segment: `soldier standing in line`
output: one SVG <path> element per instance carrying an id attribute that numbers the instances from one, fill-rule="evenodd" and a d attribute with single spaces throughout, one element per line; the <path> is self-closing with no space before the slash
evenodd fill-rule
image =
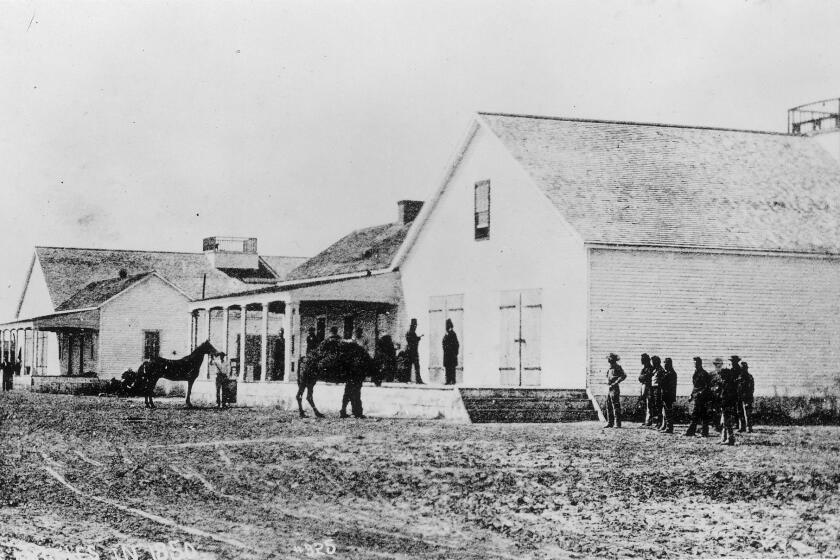
<path id="1" fill-rule="evenodd" d="M 707 404 L 707 421 L 713 425 L 718 433 L 721 433 L 723 425 L 722 421 L 723 417 L 721 407 L 721 394 L 723 383 L 721 375 L 722 371 L 723 361 L 720 357 L 716 357 L 713 363 L 715 370 L 710 372 L 709 389 Z"/>
<path id="2" fill-rule="evenodd" d="M 416 374 L 416 383 L 419 384 L 425 384 L 424 383 L 420 376 L 419 353 L 419 342 L 423 335 L 417 335 L 416 331 L 417 325 L 417 320 L 412 318 L 410 322 L 410 326 L 409 330 L 406 334 L 406 341 L 407 345 L 406 352 L 406 356 L 409 361 L 409 380 L 410 382 L 411 368 L 414 367 Z"/>
<path id="3" fill-rule="evenodd" d="M 605 428 L 621 428 L 621 415 L 620 392 L 619 384 L 626 379 L 626 375 L 622 367 L 618 364 L 619 356 L 614 353 L 610 353 L 607 358 L 610 365 L 607 375 L 608 391 L 606 406 L 607 410 L 608 422 Z"/>
<path id="4" fill-rule="evenodd" d="M 670 357 L 666 357 L 664 363 L 664 368 L 665 374 L 662 379 L 661 383 L 661 387 L 663 407 L 663 421 L 660 430 L 664 433 L 673 433 L 673 406 L 676 400 L 677 384 L 677 372 L 674 370 L 672 361 Z"/>
<path id="5" fill-rule="evenodd" d="M 747 362 L 741 362 L 741 366 L 740 375 L 738 379 L 738 391 L 739 407 L 738 411 L 739 423 L 739 432 L 753 432 L 752 425 L 752 411 L 754 399 L 754 378 L 749 372 Z"/>
<path id="6" fill-rule="evenodd" d="M 651 364 L 650 357 L 646 352 L 641 355 L 642 370 L 639 375 L 638 379 L 641 386 L 641 392 L 639 400 L 639 408 L 643 409 L 645 414 L 642 427 L 648 427 L 652 425 L 653 409 L 651 383 L 653 373 L 653 369 Z"/>
<path id="7" fill-rule="evenodd" d="M 690 399 L 693 403 L 692 417 L 690 425 L 684 435 L 688 437 L 692 437 L 696 435 L 696 430 L 699 423 L 701 426 L 701 433 L 702 437 L 708 437 L 709 433 L 708 426 L 708 415 L 706 410 L 706 406 L 708 399 L 710 379 L 710 374 L 702 367 L 702 359 L 699 357 L 694 357 L 695 367 L 695 371 L 692 378 L 693 388 Z"/>
<path id="8" fill-rule="evenodd" d="M 739 357 L 733 355 L 730 359 L 733 368 L 722 369 L 720 375 L 722 380 L 721 399 L 721 407 L 723 415 L 723 424 L 722 437 L 719 444 L 731 445 L 735 444 L 734 426 L 737 422 L 737 410 L 738 394 L 737 381 L 740 374 Z"/>
<path id="9" fill-rule="evenodd" d="M 664 418 L 662 412 L 662 382 L 666 371 L 662 368 L 660 356 L 655 355 L 651 358 L 652 364 L 651 395 L 652 407 L 652 415 L 655 415 L 657 427 L 663 427 Z"/>

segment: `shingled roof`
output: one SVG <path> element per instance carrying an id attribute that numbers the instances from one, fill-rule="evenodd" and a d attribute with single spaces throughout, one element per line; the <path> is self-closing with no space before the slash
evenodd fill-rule
<path id="1" fill-rule="evenodd" d="M 61 311 L 97 307 L 105 302 L 153 273 L 147 272 L 136 275 L 122 278 L 119 277 L 93 282 L 84 287 L 69 298 L 56 308 L 56 311 Z"/>
<path id="2" fill-rule="evenodd" d="M 595 243 L 827 253 L 840 254 L 840 164 L 811 138 L 786 134 L 663 125 L 581 120 L 486 113 L 480 113 L 480 117 L 585 241 Z"/>
<path id="3" fill-rule="evenodd" d="M 35 252 L 42 269 L 53 304 L 58 307 L 88 285 L 100 281 L 118 279 L 121 269 L 130 277 L 154 271 L 174 285 L 192 299 L 201 299 L 203 286 L 205 297 L 214 297 L 245 290 L 255 282 L 272 284 L 285 278 L 275 275 L 262 266 L 262 270 L 267 273 L 264 278 L 242 280 L 213 267 L 203 253 L 164 252 L 54 247 L 36 247 Z M 293 264 L 301 263 L 301 258 L 290 258 Z M 275 262 L 285 257 L 275 257 Z"/>
<path id="4" fill-rule="evenodd" d="M 394 223 L 375 226 L 354 231 L 289 273 L 286 280 L 299 280 L 359 272 L 380 270 L 389 267 L 394 257 L 405 238 L 411 223 L 406 224 Z"/>

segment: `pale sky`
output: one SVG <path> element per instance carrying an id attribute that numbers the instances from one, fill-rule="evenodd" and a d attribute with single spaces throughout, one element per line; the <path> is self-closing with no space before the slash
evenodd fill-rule
<path id="1" fill-rule="evenodd" d="M 489 111 L 784 131 L 788 107 L 840 95 L 837 52 L 840 2 L 586 2 L 385 0 L 233 2 L 168 2 L 145 0 L 89 2 L 0 1 L 0 248 L 0 321 L 11 320 L 34 245 L 201 251 L 201 238 L 213 235 L 255 236 L 262 254 L 311 256 L 353 229 L 395 220 L 398 199 L 424 199 L 435 189 L 474 111 Z"/>

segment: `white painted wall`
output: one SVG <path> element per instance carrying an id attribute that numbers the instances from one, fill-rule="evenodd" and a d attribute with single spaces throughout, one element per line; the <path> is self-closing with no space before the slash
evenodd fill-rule
<path id="1" fill-rule="evenodd" d="M 22 303 L 18 317 L 24 319 L 51 314 L 55 309 L 51 300 L 43 270 L 36 255 L 33 262 L 33 265 L 29 280 L 24 289 Z"/>
<path id="2" fill-rule="evenodd" d="M 591 257 L 590 332 L 590 381 L 594 392 L 605 393 L 606 353 L 617 352 L 629 377 L 624 385 L 627 395 L 638 390 L 637 376 L 641 368 L 639 357 L 642 352 L 672 357 L 678 376 L 679 394 L 690 394 L 694 355 L 702 357 L 707 370 L 713 369 L 712 360 L 720 355 L 728 365 L 728 357 L 735 353 L 749 363 L 758 396 L 789 396 L 838 394 L 840 388 L 840 259 L 630 250 L 593 249 Z"/>
<path id="3" fill-rule="evenodd" d="M 542 387 L 581 388 L 585 386 L 586 350 L 586 255 L 582 242 L 492 133 L 480 127 L 443 194 L 401 267 L 406 318 L 418 318 L 418 333 L 428 335 L 429 297 L 464 293 L 464 329 L 457 334 L 464 349 L 464 386 L 498 386 L 500 345 L 500 291 L 542 288 Z M 474 183 L 487 179 L 491 180 L 491 222 L 489 240 L 474 240 Z M 430 341 L 426 335 L 420 345 L 421 366 L 428 379 L 429 344 L 441 344 L 440 340 Z"/>
<path id="4" fill-rule="evenodd" d="M 99 357 L 99 378 L 118 377 L 129 367 L 136 371 L 142 362 L 144 341 L 143 330 L 160 330 L 161 357 L 172 359 L 182 358 L 189 353 L 187 334 L 190 323 L 188 299 L 156 276 L 150 276 L 101 307 L 100 312 Z"/>

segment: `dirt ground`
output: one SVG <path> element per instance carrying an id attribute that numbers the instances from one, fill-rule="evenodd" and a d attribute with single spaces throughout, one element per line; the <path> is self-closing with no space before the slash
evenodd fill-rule
<path id="1" fill-rule="evenodd" d="M 633 426 L 603 431 L 598 423 L 534 425 L 469 425 L 430 421 L 386 419 L 298 419 L 294 413 L 271 408 L 185 409 L 181 399 L 161 399 L 157 411 L 146 411 L 140 401 L 101 397 L 76 397 L 17 392 L 0 394 L 0 552 L 21 558 L 28 543 L 42 551 L 88 550 L 66 558 L 131 558 L 185 558 L 184 548 L 201 558 L 531 558 L 840 557 L 840 427 L 758 427 L 732 447 L 716 446 L 716 440 L 663 435 Z M 167 554 L 159 547 L 176 540 Z"/>

